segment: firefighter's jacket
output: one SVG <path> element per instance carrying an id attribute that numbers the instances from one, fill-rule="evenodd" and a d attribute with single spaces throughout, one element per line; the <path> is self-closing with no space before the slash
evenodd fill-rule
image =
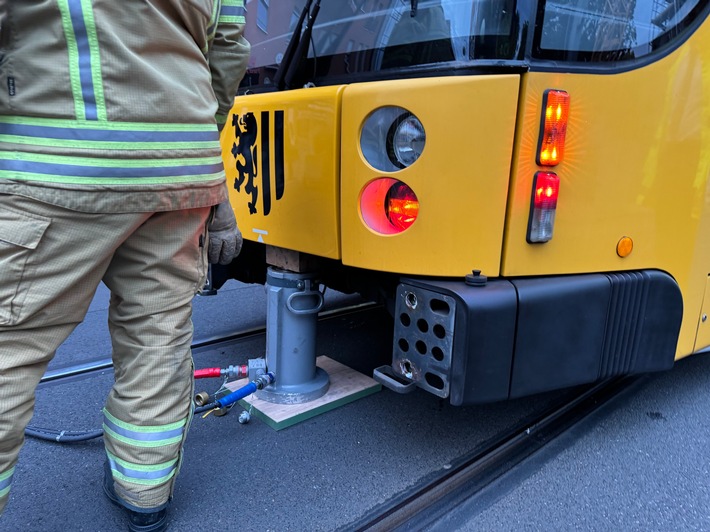
<path id="1" fill-rule="evenodd" d="M 0 193 L 15 193 L 76 210 L 91 212 L 142 212 L 211 206 L 227 198 L 217 124 L 225 120 L 248 62 L 249 44 L 244 38 L 244 0 L 14 0 L 7 3 L 8 12 L 0 27 Z"/>

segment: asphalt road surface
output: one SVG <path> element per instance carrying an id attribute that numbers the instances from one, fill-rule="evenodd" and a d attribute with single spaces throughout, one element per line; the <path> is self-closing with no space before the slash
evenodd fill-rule
<path id="1" fill-rule="evenodd" d="M 223 417 L 195 418 L 187 440 L 185 458 L 170 510 L 171 531 L 318 531 L 343 530 L 405 491 L 451 467 L 476 445 L 487 440 L 554 400 L 555 393 L 485 406 L 456 408 L 423 391 L 403 396 L 385 390 L 278 432 L 256 419 L 245 425 L 238 424 L 238 409 Z M 640 385 L 558 439 L 439 522 L 434 530 L 710 530 L 710 357 L 700 356 L 679 362 L 672 372 L 647 377 Z M 0 521 L 0 531 L 110 531 L 127 529 L 124 514 L 106 500 L 100 487 L 104 454 L 101 438 L 72 446 L 28 439 L 20 458 L 7 511 Z M 44 385 L 38 390 L 36 412 L 31 425 L 68 430 L 100 429 L 102 404 L 112 382 L 111 370 L 97 375 Z M 388 317 L 381 311 L 354 314 L 333 320 L 318 330 L 318 353 L 334 357 L 365 373 L 389 358 L 391 339 Z M 213 298 L 196 298 L 194 320 L 197 340 L 263 324 L 265 313 L 264 288 L 230 282 Z M 52 368 L 111 355 L 106 326 L 107 293 L 102 287 L 85 321 L 59 351 Z M 196 351 L 195 367 L 237 364 L 264 353 L 263 336 L 236 345 Z M 328 307 L 357 301 L 357 297 L 327 293 Z"/>

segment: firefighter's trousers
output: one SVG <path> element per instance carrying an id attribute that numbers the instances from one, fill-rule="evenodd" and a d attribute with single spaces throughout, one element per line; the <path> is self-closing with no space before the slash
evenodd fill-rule
<path id="1" fill-rule="evenodd" d="M 191 314 L 193 297 L 206 280 L 206 227 L 211 208 L 152 213 L 98 214 L 75 212 L 14 195 L 0 194 L 0 514 L 6 505 L 25 428 L 33 413 L 35 389 L 57 349 L 84 317 L 99 283 L 103 280 L 111 292 L 108 321 L 112 340 L 115 381 L 104 408 L 104 440 L 117 494 L 129 508 L 146 509 L 163 508 L 171 494 L 192 412 L 193 368 L 190 348 L 193 332 Z"/>

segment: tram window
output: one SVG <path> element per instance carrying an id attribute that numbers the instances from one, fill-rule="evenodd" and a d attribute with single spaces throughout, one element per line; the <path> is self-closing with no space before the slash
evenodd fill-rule
<path id="1" fill-rule="evenodd" d="M 678 36 L 707 6 L 706 0 L 549 0 L 541 3 L 537 36 L 536 57 L 572 61 L 612 61 L 637 58 L 651 53 L 662 45 Z"/>
<path id="2" fill-rule="evenodd" d="M 521 27 L 516 0 L 420 0 L 414 3 L 409 0 L 340 0 L 321 2 L 301 67 L 307 78 L 320 84 L 326 84 L 354 74 L 366 74 L 388 69 L 478 60 L 522 59 L 520 32 Z M 283 59 L 297 22 L 307 4 L 306 0 L 253 0 L 257 7 L 256 17 L 247 21 L 245 35 L 251 44 L 249 71 L 242 84 L 243 90 L 270 85 Z"/>
<path id="3" fill-rule="evenodd" d="M 509 36 L 514 29 L 515 17 L 515 2 L 511 0 L 480 0 L 474 4 L 472 16 L 472 27 L 470 43 L 470 59 L 489 58 L 499 58 L 512 59 L 516 50 Z"/>
<path id="4" fill-rule="evenodd" d="M 396 19 L 384 49 L 384 59 L 381 68 L 388 68 L 457 60 L 463 61 L 473 59 L 512 59 L 515 51 L 514 41 L 511 37 L 515 15 L 515 0 L 419 0 L 416 17 L 410 16 L 411 2 L 393 2 L 396 7 L 392 12 Z"/>
<path id="5" fill-rule="evenodd" d="M 257 11 L 257 18 L 256 22 L 259 29 L 266 33 L 268 32 L 267 28 L 268 22 L 269 0 L 258 0 Z"/>
<path id="6" fill-rule="evenodd" d="M 400 9 L 399 19 L 395 23 L 387 41 L 382 66 L 386 68 L 406 67 L 411 65 L 450 61 L 454 60 L 454 50 L 452 46 L 450 22 L 447 18 L 442 5 L 438 3 L 430 2 L 419 7 L 415 18 L 405 13 Z"/>

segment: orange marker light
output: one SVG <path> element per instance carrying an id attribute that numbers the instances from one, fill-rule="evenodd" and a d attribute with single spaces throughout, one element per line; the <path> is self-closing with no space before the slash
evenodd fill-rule
<path id="1" fill-rule="evenodd" d="M 616 249 L 617 253 L 619 257 L 624 258 L 628 256 L 632 252 L 633 248 L 633 241 L 630 237 L 624 236 L 618 241 Z"/>
<path id="2" fill-rule="evenodd" d="M 549 89 L 544 92 L 543 99 L 543 115 L 541 119 L 540 135 L 537 153 L 537 164 L 541 166 L 555 166 L 563 160 L 565 138 L 568 119 L 570 97 L 566 91 Z"/>

